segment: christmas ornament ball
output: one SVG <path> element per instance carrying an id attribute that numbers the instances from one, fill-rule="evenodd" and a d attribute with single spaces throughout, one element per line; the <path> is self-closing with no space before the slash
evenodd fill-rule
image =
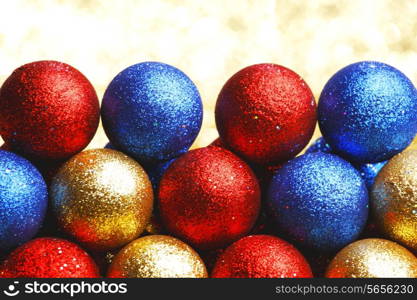
<path id="1" fill-rule="evenodd" d="M 111 278 L 207 278 L 207 273 L 206 268 L 203 262 L 199 256 L 191 247 L 177 239 L 169 236 L 159 235 L 150 235 L 138 239 L 130 243 L 126 246 L 114 257 L 107 274 Z"/>
<path id="2" fill-rule="evenodd" d="M 198 90 L 192 81 L 180 70 L 172 66 L 157 62 L 144 62 L 129 67 L 118 74 L 112 81 L 107 88 L 103 98 L 101 112 L 104 129 L 113 146 L 130 155 L 142 163 L 146 164 L 174 158 L 186 152 L 196 138 L 202 123 L 202 103 Z"/>
<path id="3" fill-rule="evenodd" d="M 267 202 L 270 214 L 276 224 L 277 228 L 295 242 L 305 247 L 324 252 L 329 252 L 337 250 L 355 240 L 359 235 L 366 223 L 368 215 L 368 191 L 358 171 L 350 164 L 336 155 L 317 152 L 303 155 L 291 160 L 276 171 L 269 188 L 267 198 Z"/>
<path id="4" fill-rule="evenodd" d="M 227 248 L 218 258 L 212 272 L 211 277 L 216 278 L 292 278 L 313 277 L 312 272 L 308 263 L 301 253 L 293 246 L 285 241 L 276 237 L 267 235 L 254 235 L 242 238 Z"/>
<path id="5" fill-rule="evenodd" d="M 318 107 L 318 117 L 320 129 L 326 141 L 336 153 L 352 162 L 359 163 L 372 163 L 387 160 L 407 147 L 412 141 L 417 132 L 417 115 L 413 112 L 417 111 L 417 91 L 410 80 L 402 73 L 393 67 L 380 62 L 364 61 L 349 65 L 332 76 L 326 84 L 320 96 Z"/>
<path id="6" fill-rule="evenodd" d="M 198 248 L 206 250 L 218 248 L 228 245 L 248 233 L 256 221 L 260 207 L 260 189 L 256 177 L 248 166 L 234 154 L 227 150 L 217 147 L 209 146 L 209 147 L 193 150 L 175 160 L 164 174 L 159 186 L 159 209 L 162 220 L 168 231 Z"/>
<path id="7" fill-rule="evenodd" d="M 98 268 L 94 261 L 85 251 L 75 244 L 63 239 L 45 237 L 35 239 L 28 242 L 19 247 L 9 254 L 0 266 L 0 278 L 16 278 L 20 277 L 33 278 L 96 278 L 100 277 Z"/>
<path id="8" fill-rule="evenodd" d="M 36 168 L 27 160 L 11 152 L 0 150 L 0 246 L 0 250 L 7 250 L 17 246 L 31 239 L 37 233 L 43 222 L 47 205 L 47 186 L 42 176 Z"/>
<path id="9" fill-rule="evenodd" d="M 404 152 L 393 157 L 382 169 L 377 176 L 371 192 L 371 202 L 373 215 L 376 222 L 381 231 L 388 237 L 416 251 L 417 251 L 417 199 L 415 195 L 417 188 L 417 171 L 415 167 L 417 164 L 417 150 L 413 149 Z"/>
<path id="10" fill-rule="evenodd" d="M 51 204 L 60 226 L 63 230 L 73 236 L 89 249 L 104 251 L 122 246 L 138 237 L 143 231 L 150 219 L 153 203 L 153 193 L 151 184 L 143 168 L 131 158 L 118 151 L 109 149 L 95 149 L 80 152 L 64 164 L 53 179 L 50 188 Z"/>
<path id="11" fill-rule="evenodd" d="M 252 163 L 271 165 L 285 161 L 295 156 L 307 145 L 313 134 L 316 122 L 316 104 L 311 90 L 302 78 L 294 72 L 282 66 L 271 64 L 258 64 L 244 68 L 232 76 L 224 85 L 218 97 L 215 110 L 217 128 L 222 141 L 236 153 Z"/>
<path id="12" fill-rule="evenodd" d="M 370 192 L 371 190 L 373 185 L 376 177 L 383 167 L 388 161 L 381 161 L 383 162 L 371 163 L 367 163 L 354 166 L 356 167 L 356 168 L 359 172 L 361 176 L 364 180 L 367 187 Z"/>
<path id="13" fill-rule="evenodd" d="M 417 278 L 417 258 L 409 251 L 405 248 L 394 242 L 382 239 L 374 238 L 370 239 L 365 239 L 357 241 L 343 248 L 333 259 L 329 265 L 326 272 L 326 277 L 331 278 L 392 278 L 396 277 L 403 278 Z"/>
<path id="14" fill-rule="evenodd" d="M 307 148 L 305 152 L 306 154 L 311 153 L 320 152 L 325 153 L 334 154 L 334 152 L 332 149 L 324 139 L 323 137 L 319 137 Z"/>
<path id="15" fill-rule="evenodd" d="M 352 164 L 358 170 L 366 185 L 369 191 L 370 191 L 374 182 L 375 178 L 384 165 L 388 162 L 383 160 L 382 162 L 370 163 L 366 163 Z M 323 137 L 319 137 L 310 147 L 307 148 L 305 153 L 313 153 L 318 152 L 334 154 L 336 153 L 333 150 L 329 145 L 324 139 Z"/>
<path id="16" fill-rule="evenodd" d="M 167 161 L 162 161 L 145 167 L 150 180 L 152 184 L 153 188 L 156 193 L 157 189 L 158 191 L 159 183 L 163 175 L 171 164 L 175 161 L 176 157 Z"/>
<path id="17" fill-rule="evenodd" d="M 38 159 L 63 159 L 71 156 L 85 148 L 93 137 L 98 127 L 100 114 L 98 98 L 93 87 L 86 77 L 73 67 L 64 63 L 55 61 L 38 61 L 21 66 L 9 76 L 0 89 L 0 134 L 3 139 L 12 146 L 15 151 L 29 157 L 34 157 Z"/>

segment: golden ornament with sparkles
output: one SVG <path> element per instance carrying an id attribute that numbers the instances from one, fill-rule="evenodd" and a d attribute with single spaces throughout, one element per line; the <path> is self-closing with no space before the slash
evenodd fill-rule
<path id="1" fill-rule="evenodd" d="M 392 278 L 396 277 L 401 278 L 417 278 L 417 258 L 409 251 L 405 248 L 394 242 L 382 239 L 373 238 L 371 239 L 365 239 L 357 241 L 343 248 L 333 259 L 329 265 L 326 272 L 326 277 L 331 278 Z"/>
<path id="2" fill-rule="evenodd" d="M 417 251 L 417 155 L 417 150 L 411 149 L 392 158 L 382 169 L 377 176 L 372 189 L 371 198 L 371 203 L 375 219 L 382 232 L 390 238 L 416 251 Z"/>
<path id="3" fill-rule="evenodd" d="M 204 278 L 208 277 L 205 265 L 200 257 L 190 246 L 175 238 L 163 235 L 150 235 L 138 239 L 125 246 L 114 258 L 108 272 L 108 277 L 117 278 Z"/>
<path id="4" fill-rule="evenodd" d="M 150 219 L 153 205 L 153 193 L 151 183 L 142 167 L 134 160 L 120 152 L 109 149 L 95 149 L 85 151 L 76 155 L 63 165 L 53 179 L 50 190 L 52 205 L 59 224 L 65 232 L 69 233 L 85 246 L 94 250 L 106 250 L 120 247 L 137 238 L 144 230 Z"/>

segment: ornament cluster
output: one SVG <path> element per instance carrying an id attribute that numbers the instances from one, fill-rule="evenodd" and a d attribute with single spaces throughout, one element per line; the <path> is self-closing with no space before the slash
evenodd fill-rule
<path id="1" fill-rule="evenodd" d="M 201 129 L 203 114 L 202 100 L 196 86 L 188 76 L 175 67 L 160 62 L 144 62 L 129 67 L 119 73 L 108 85 L 100 107 L 93 85 L 76 69 L 64 63 L 53 61 L 40 61 L 27 64 L 15 70 L 0 87 L 0 134 L 5 143 L 0 150 L 0 277 L 62 277 L 163 278 L 174 277 L 208 278 L 391 277 L 417 277 L 417 150 L 406 150 L 417 133 L 417 90 L 409 79 L 394 67 L 378 62 L 366 61 L 352 64 L 335 73 L 324 86 L 317 105 L 312 92 L 306 82 L 292 70 L 275 64 L 252 65 L 237 72 L 225 83 L 218 96 L 214 115 L 220 137 L 207 147 L 189 150 Z M 95 134 L 100 119 L 110 142 L 101 149 L 84 150 Z M 312 138 L 317 121 L 323 135 L 301 154 Z"/>

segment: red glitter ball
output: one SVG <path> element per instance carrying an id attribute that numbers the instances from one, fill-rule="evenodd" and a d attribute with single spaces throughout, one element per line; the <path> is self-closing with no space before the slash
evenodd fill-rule
<path id="1" fill-rule="evenodd" d="M 85 251 L 75 244 L 65 240 L 56 238 L 38 238 L 24 244 L 16 249 L 8 255 L 0 267 L 0 278 L 16 278 L 20 277 L 33 278 L 96 278 L 100 276 L 97 266 L 93 260 Z"/>
<path id="2" fill-rule="evenodd" d="M 61 159 L 69 157 L 85 148 L 93 137 L 97 129 L 99 121 L 99 104 L 97 96 L 93 87 L 86 77 L 74 68 L 64 63 L 53 61 L 40 61 L 24 65 L 14 71 L 4 83 L 0 90 L 0 134 L 6 143 L 10 143 L 15 151 L 31 157 L 46 159 Z"/>
<path id="3" fill-rule="evenodd" d="M 161 218 L 169 232 L 181 238 L 200 249 L 211 249 L 220 248 L 233 242 L 248 233 L 256 221 L 260 207 L 260 189 L 256 178 L 251 169 L 244 162 L 231 152 L 221 148 L 212 146 L 190 151 L 176 160 L 167 170 L 163 176 L 159 188 L 159 205 Z"/>
<path id="4" fill-rule="evenodd" d="M 216 124 L 222 141 L 235 152 L 249 161 L 265 165 L 273 165 L 293 158 L 306 146 L 313 134 L 316 122 L 316 104 L 311 90 L 302 78 L 292 71 L 282 66 L 271 64 L 258 64 L 246 68 L 233 75 L 226 83 L 219 94 L 216 106 Z"/>
<path id="5" fill-rule="evenodd" d="M 312 272 L 308 263 L 301 253 L 292 245 L 276 237 L 267 235 L 254 235 L 243 238 L 229 246 L 218 259 L 212 272 L 212 278 L 312 278 Z"/>
<path id="6" fill-rule="evenodd" d="M 211 142 L 208 146 L 214 146 L 226 149 L 226 150 L 230 150 L 228 148 L 220 138 L 216 138 L 213 142 L 212 140 L 212 144 Z"/>
<path id="7" fill-rule="evenodd" d="M 272 178 L 274 174 L 285 162 L 284 162 L 274 165 L 261 165 L 253 163 L 249 165 L 258 179 L 258 181 L 263 191 L 267 189 Z M 232 150 L 228 148 L 226 144 L 219 138 L 216 138 L 209 146 L 219 147 L 227 150 L 232 151 Z"/>

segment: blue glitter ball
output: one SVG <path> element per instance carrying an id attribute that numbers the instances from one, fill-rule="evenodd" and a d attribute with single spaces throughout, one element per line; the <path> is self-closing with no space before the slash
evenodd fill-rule
<path id="1" fill-rule="evenodd" d="M 356 164 L 352 164 L 359 172 L 365 183 L 369 191 L 370 191 L 374 182 L 375 178 L 384 165 L 388 162 L 388 160 L 382 162 L 372 163 Z M 323 137 L 319 137 L 310 147 L 308 147 L 305 153 L 313 153 L 320 152 L 324 153 L 335 154 L 331 147 L 327 143 Z"/>
<path id="2" fill-rule="evenodd" d="M 147 164 L 169 159 L 179 156 L 187 151 L 197 136 L 201 127 L 203 114 L 202 102 L 198 91 L 195 85 L 183 72 L 172 66 L 156 62 L 146 62 L 131 66 L 119 73 L 112 81 L 108 87 L 103 98 L 101 113 L 104 129 L 110 141 L 114 146 L 142 163 Z"/>
<path id="3" fill-rule="evenodd" d="M 363 178 L 368 189 L 370 191 L 374 183 L 375 179 L 379 172 L 382 168 L 388 161 L 389 160 L 381 162 L 370 164 L 363 164 L 355 166 L 358 171 L 359 171 L 362 178 Z"/>
<path id="4" fill-rule="evenodd" d="M 368 215 L 368 191 L 358 171 L 348 162 L 335 155 L 317 152 L 300 156 L 288 162 L 281 168 L 277 170 L 272 180 L 268 191 L 267 202 L 269 212 L 278 229 L 292 240 L 300 245 L 321 251 L 331 252 L 339 249 L 353 241 L 359 236 L 366 223 Z"/>
<path id="5" fill-rule="evenodd" d="M 321 137 L 317 139 L 306 149 L 305 153 L 313 153 L 317 152 L 328 153 L 333 153 L 333 151 L 331 148 L 324 139 L 325 138 Z"/>
<path id="6" fill-rule="evenodd" d="M 47 189 L 46 184 L 42 176 L 36 168 L 27 160 L 11 152 L 0 150 L 0 250 L 6 250 L 17 246 L 31 239 L 41 227 L 46 212 L 47 204 Z"/>
<path id="7" fill-rule="evenodd" d="M 159 183 L 163 175 L 168 168 L 176 159 L 177 158 L 173 158 L 173 159 L 155 164 L 150 166 L 146 166 L 145 169 L 148 175 L 153 187 L 154 192 L 157 193 L 158 187 L 159 187 Z"/>
<path id="8" fill-rule="evenodd" d="M 369 163 L 387 160 L 404 149 L 410 144 L 417 132 L 417 92 L 411 81 L 400 71 L 388 65 L 378 62 L 365 61 L 349 65 L 336 73 L 326 84 L 320 96 L 318 107 L 318 117 L 320 129 L 326 141 L 335 152 L 349 161 L 357 163 Z"/>

